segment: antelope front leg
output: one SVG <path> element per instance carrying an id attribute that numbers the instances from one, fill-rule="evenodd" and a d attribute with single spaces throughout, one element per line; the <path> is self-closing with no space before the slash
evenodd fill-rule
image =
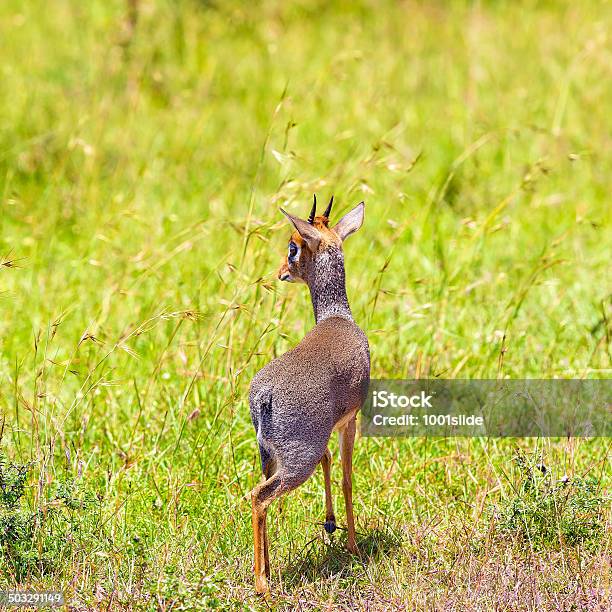
<path id="1" fill-rule="evenodd" d="M 355 528 L 353 512 L 352 493 L 352 459 L 356 427 L 356 419 L 352 418 L 347 424 L 339 433 L 340 443 L 340 449 L 343 473 L 343 491 L 346 509 L 348 531 L 347 548 L 351 553 L 359 554 L 355 536 Z"/>

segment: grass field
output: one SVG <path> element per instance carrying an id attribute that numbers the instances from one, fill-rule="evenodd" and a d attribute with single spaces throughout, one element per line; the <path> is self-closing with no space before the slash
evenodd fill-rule
<path id="1" fill-rule="evenodd" d="M 306 289 L 277 282 L 275 274 L 290 232 L 277 207 L 305 216 L 314 191 L 324 200 L 335 193 L 338 215 L 365 199 L 366 225 L 346 243 L 348 292 L 355 318 L 369 336 L 375 378 L 607 378 L 611 377 L 610 180 L 612 173 L 611 3 L 227 2 L 5 1 L 0 4 L 0 389 L 1 428 L 0 588 L 62 588 L 75 609 L 297 608 L 302 609 L 606 609 L 610 603 L 610 441 L 606 439 L 357 439 L 354 496 L 362 560 L 343 552 L 344 531 L 326 536 L 321 471 L 269 513 L 274 591 L 266 603 L 253 595 L 250 502 L 245 496 L 261 475 L 246 395 L 250 379 L 261 366 L 299 341 L 314 322 Z M 339 524 L 344 525 L 338 460 L 332 467 Z M 565 494 L 551 493 L 563 475 L 569 479 Z M 547 475 L 536 476 L 538 463 L 547 465 Z"/>

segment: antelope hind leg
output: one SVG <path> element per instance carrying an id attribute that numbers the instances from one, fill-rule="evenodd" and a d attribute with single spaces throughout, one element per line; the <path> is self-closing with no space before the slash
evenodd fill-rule
<path id="1" fill-rule="evenodd" d="M 327 447 L 321 460 L 321 464 L 324 476 L 325 492 L 325 498 L 326 514 L 324 526 L 327 533 L 332 534 L 336 529 L 336 522 L 333 508 L 333 504 L 331 488 L 331 453 Z"/>

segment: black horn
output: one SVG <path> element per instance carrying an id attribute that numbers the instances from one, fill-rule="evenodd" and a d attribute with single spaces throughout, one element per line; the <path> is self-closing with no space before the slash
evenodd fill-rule
<path id="1" fill-rule="evenodd" d="M 313 194 L 313 198 L 314 200 L 312 208 L 308 219 L 308 223 L 312 225 L 313 225 L 316 213 L 317 200 L 316 199 L 316 194 Z"/>
<path id="2" fill-rule="evenodd" d="M 333 195 L 332 195 L 328 205 L 324 213 L 323 212 L 323 216 L 329 219 L 333 203 L 334 197 Z"/>

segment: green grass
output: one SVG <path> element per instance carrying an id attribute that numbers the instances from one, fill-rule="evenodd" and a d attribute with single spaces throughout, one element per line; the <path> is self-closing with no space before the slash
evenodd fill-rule
<path id="1" fill-rule="evenodd" d="M 275 273 L 290 231 L 277 206 L 305 216 L 313 192 L 336 196 L 338 215 L 362 199 L 366 200 L 366 225 L 346 244 L 348 291 L 355 318 L 370 336 L 373 377 L 542 378 L 610 377 L 610 177 L 612 173 L 610 3 L 534 3 L 296 2 L 140 1 L 135 27 L 130 27 L 126 2 L 4 2 L 0 4 L 0 382 L 1 444 L 8 461 L 31 465 L 24 494 L 10 512 L 49 518 L 21 536 L 33 560 L 20 577 L 5 545 L 0 556 L 0 588 L 62 588 L 76 605 L 112 609 L 192 609 L 217 603 L 223 607 L 266 607 L 253 595 L 250 502 L 244 497 L 260 476 L 247 399 L 248 383 L 258 368 L 299 341 L 313 321 L 306 290 L 277 283 Z M 355 453 L 355 506 L 363 560 L 342 552 L 343 532 L 325 536 L 322 473 L 271 509 L 272 607 L 388 609 L 402 605 L 424 609 L 605 607 L 610 591 L 610 440 L 360 439 Z M 541 547 L 497 518 L 524 493 L 513 461 L 518 449 L 546 463 L 551 479 L 593 480 L 600 537 L 588 547 L 552 536 Z M 332 467 L 338 520 L 344 525 L 338 461 Z M 52 550 L 50 564 L 36 562 Z"/>

